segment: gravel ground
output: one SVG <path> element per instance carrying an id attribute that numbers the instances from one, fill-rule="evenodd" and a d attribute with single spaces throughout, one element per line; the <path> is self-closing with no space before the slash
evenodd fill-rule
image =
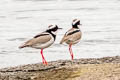
<path id="1" fill-rule="evenodd" d="M 51 62 L 49 62 L 47 66 L 42 64 L 42 63 L 33 64 L 23 65 L 15 67 L 0 69 L 0 80 L 120 80 L 120 56 L 116 56 L 114 57 L 110 57 L 98 58 L 80 59 L 76 59 L 72 61 L 70 60 L 62 60 Z"/>

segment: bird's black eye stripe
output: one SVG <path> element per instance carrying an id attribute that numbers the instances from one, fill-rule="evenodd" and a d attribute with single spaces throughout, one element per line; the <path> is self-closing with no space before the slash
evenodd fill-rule
<path id="1" fill-rule="evenodd" d="M 37 35 L 33 38 L 37 38 L 41 36 L 50 35 L 48 34 L 40 34 L 38 35 Z"/>
<path id="2" fill-rule="evenodd" d="M 59 28 L 57 27 L 53 28 L 50 30 L 55 31 Z"/>
<path id="3" fill-rule="evenodd" d="M 80 31 L 81 30 L 78 30 L 68 33 L 68 35 L 71 35 L 75 33 Z"/>
<path id="4" fill-rule="evenodd" d="M 81 22 L 77 22 L 77 25 L 81 24 L 79 23 Z"/>

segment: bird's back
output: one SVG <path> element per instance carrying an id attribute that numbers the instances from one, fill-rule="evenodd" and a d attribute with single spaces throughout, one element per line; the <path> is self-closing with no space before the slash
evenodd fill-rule
<path id="1" fill-rule="evenodd" d="M 81 38 L 82 34 L 80 30 L 80 29 L 71 28 L 71 29 L 66 32 L 60 43 L 61 44 L 65 42 L 65 43 L 69 44 L 72 43 L 70 44 L 74 44 L 78 43 Z"/>
<path id="2" fill-rule="evenodd" d="M 29 47 L 33 47 L 34 46 L 35 48 L 35 45 L 40 45 L 44 44 L 48 42 L 52 39 L 51 34 L 47 33 L 43 32 L 45 33 L 42 33 L 37 35 L 33 38 L 27 41 L 21 46 L 19 48 Z M 52 42 L 51 41 L 51 43 L 52 43 Z M 46 44 L 46 46 L 47 46 L 47 45 Z"/>

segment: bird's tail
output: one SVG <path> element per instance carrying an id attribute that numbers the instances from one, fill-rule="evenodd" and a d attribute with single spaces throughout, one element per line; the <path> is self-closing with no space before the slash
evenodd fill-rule
<path id="1" fill-rule="evenodd" d="M 26 47 L 28 47 L 32 45 L 32 40 L 33 39 L 29 40 L 21 45 L 22 46 L 19 46 L 20 49 Z"/>
<path id="2" fill-rule="evenodd" d="M 28 47 L 28 45 L 24 44 L 20 46 L 19 45 L 19 49 L 26 47 Z"/>
<path id="3" fill-rule="evenodd" d="M 63 44 L 64 41 L 62 40 L 61 39 L 60 44 Z"/>
<path id="4" fill-rule="evenodd" d="M 61 41 L 60 40 L 60 44 L 62 44 L 67 40 L 63 37 Z"/>
<path id="5" fill-rule="evenodd" d="M 61 45 L 63 42 L 60 42 Z"/>

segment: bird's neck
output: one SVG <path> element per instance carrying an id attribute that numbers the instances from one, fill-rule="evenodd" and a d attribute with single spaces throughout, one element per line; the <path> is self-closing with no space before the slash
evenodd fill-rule
<path id="1" fill-rule="evenodd" d="M 49 33 L 53 36 L 54 40 L 56 39 L 56 33 L 54 33 L 50 30 L 45 31 Z"/>
<path id="2" fill-rule="evenodd" d="M 81 25 L 72 25 L 73 28 L 79 29 L 79 26 Z"/>

